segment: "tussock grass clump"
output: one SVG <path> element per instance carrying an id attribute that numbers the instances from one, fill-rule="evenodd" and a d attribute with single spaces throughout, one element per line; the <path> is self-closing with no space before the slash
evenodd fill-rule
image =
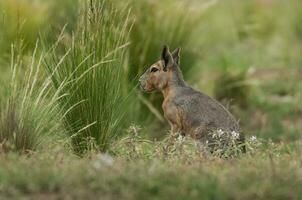
<path id="1" fill-rule="evenodd" d="M 20 53 L 12 54 L 11 63 L 11 82 L 4 87 L 7 87 L 7 91 L 5 95 L 1 96 L 0 115 L 0 152 L 16 151 L 22 153 L 36 150 L 43 147 L 42 146 L 50 138 L 53 140 L 63 132 L 60 128 L 60 111 L 56 100 L 60 98 L 60 94 L 59 90 L 50 96 L 51 90 L 50 77 L 43 77 L 41 71 L 41 65 L 44 55 L 37 53 L 37 44 L 35 50 L 29 61 L 20 58 Z M 22 68 L 26 68 L 25 72 Z"/>
<path id="2" fill-rule="evenodd" d="M 57 46 L 51 54 L 50 58 L 47 62 L 48 71 L 53 74 L 52 81 L 53 85 L 58 90 L 63 83 L 62 94 L 68 94 L 60 99 L 60 106 L 65 110 L 64 121 L 68 134 L 71 138 L 74 151 L 81 154 L 87 151 L 91 146 L 95 146 L 99 151 L 106 151 L 109 146 L 111 140 L 117 134 L 117 130 L 121 125 L 124 109 L 120 109 L 125 100 L 123 70 L 125 47 L 127 44 L 128 24 L 128 9 L 116 10 L 112 4 L 108 1 L 103 2 L 91 0 L 86 2 L 82 8 L 80 14 L 80 18 L 75 31 L 71 36 L 67 36 L 60 38 Z"/>

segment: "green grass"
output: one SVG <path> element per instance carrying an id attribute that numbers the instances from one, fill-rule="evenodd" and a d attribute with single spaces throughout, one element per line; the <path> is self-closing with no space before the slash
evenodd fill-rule
<path id="1" fill-rule="evenodd" d="M 166 44 L 170 46 L 172 51 L 177 48 L 180 47 L 185 50 L 181 52 L 182 57 L 187 59 L 181 59 L 181 66 L 184 76 L 187 77 L 189 72 L 198 60 L 198 53 L 195 48 L 194 41 L 194 36 L 195 31 L 192 27 L 200 21 L 202 13 L 198 12 L 193 8 L 195 4 L 203 8 L 204 4 L 196 2 L 193 5 L 183 0 L 175 2 L 171 0 L 167 0 L 163 3 L 159 1 L 150 1 L 146 0 L 138 1 L 134 0 L 128 2 L 131 6 L 131 16 L 133 19 L 133 24 L 129 39 L 131 43 L 129 47 L 129 62 L 127 70 L 128 74 L 128 78 L 131 84 L 130 87 L 137 84 L 139 76 L 150 66 L 160 58 L 162 47 Z M 136 101 L 133 107 L 137 110 L 142 110 L 139 115 L 136 115 L 136 122 L 141 122 L 150 123 L 155 120 L 162 123 L 162 119 L 155 113 L 162 113 L 161 108 L 161 95 L 155 94 L 140 97 L 144 101 Z M 120 5 L 124 7 L 124 2 Z M 153 107 L 150 109 L 150 104 Z"/>
<path id="2" fill-rule="evenodd" d="M 300 0 L 280 1 L 254 0 L 187 1 L 157 0 L 100 1 L 96 0 L 76 1 L 57 1 L 38 0 L 34 1 L 0 0 L 0 64 L 0 199 L 201 199 L 302 199 L 301 152 L 302 107 L 301 56 L 301 13 L 302 4 Z M 182 47 L 181 64 L 185 78 L 193 87 L 221 100 L 226 99 L 232 112 L 239 121 L 247 140 L 247 153 L 232 153 L 236 148 L 226 148 L 226 154 L 220 154 L 220 148 L 212 155 L 203 151 L 197 143 L 188 138 L 184 140 L 177 139 L 169 151 L 164 151 L 170 127 L 161 114 L 161 94 L 143 94 L 137 90 L 137 79 L 145 68 L 159 59 L 163 44 L 169 44 L 171 48 Z M 15 45 L 11 53 L 11 44 Z"/>
<path id="3" fill-rule="evenodd" d="M 300 143 L 289 145 L 279 145 L 271 144 L 262 149 L 260 147 L 253 153 L 235 159 L 227 160 L 216 158 L 211 159 L 203 157 L 195 151 L 189 151 L 180 154 L 174 153 L 169 157 L 156 156 L 148 158 L 144 156 L 133 157 L 117 156 L 113 158 L 105 154 L 95 154 L 80 159 L 65 153 L 60 150 L 52 151 L 52 154 L 46 153 L 34 154 L 28 157 L 18 156 L 14 154 L 2 155 L 0 159 L 0 197 L 12 199 L 31 198 L 47 198 L 56 199 L 65 198 L 80 199 L 84 198 L 121 199 L 227 199 L 300 199 L 302 195 L 300 187 L 302 181 L 301 172 Z M 154 151 L 161 151 L 159 145 Z M 133 145 L 140 146 L 140 142 Z"/>
<path id="4" fill-rule="evenodd" d="M 69 31 L 73 30 L 77 19 L 77 10 L 79 5 L 77 0 L 66 0 L 63 2 L 57 0 L 51 1 L 38 0 L 36 1 L 26 0 L 22 1 L 14 0 L 0 0 L 0 23 L 1 27 L 0 34 L 0 53 L 5 54 L 6 59 L 10 53 L 10 47 L 11 43 L 15 43 L 16 41 L 21 40 L 24 42 L 23 47 L 23 54 L 31 53 L 34 50 L 36 41 L 40 34 L 43 34 L 50 42 L 56 40 L 57 33 L 61 31 L 62 26 L 66 25 Z M 3 55 L 0 57 L 3 58 Z"/>
<path id="5" fill-rule="evenodd" d="M 23 153 L 30 151 L 34 151 L 42 148 L 42 146 L 59 137 L 63 132 L 60 128 L 60 110 L 56 100 L 60 98 L 60 89 L 51 96 L 48 95 L 51 92 L 50 77 L 41 78 L 42 62 L 44 55 L 37 52 L 38 42 L 32 56 L 29 60 L 21 59 L 18 52 L 19 48 L 12 48 L 11 69 L 11 79 L 6 89 L 7 91 L 5 95 L 1 96 L 1 103 L 0 108 L 1 112 L 0 119 L 0 141 L 1 145 L 0 150 L 2 152 L 16 151 Z M 28 70 L 22 70 L 23 66 L 25 65 Z M 25 72 L 25 79 L 20 78 L 24 77 Z"/>
<path id="6" fill-rule="evenodd" d="M 114 137 L 118 134 L 118 130 L 122 122 L 124 113 L 121 109 L 122 104 L 126 101 L 126 94 L 124 94 L 123 73 L 124 75 L 123 65 L 125 61 L 123 57 L 127 45 L 128 23 L 128 10 L 117 11 L 109 2 L 87 1 L 82 10 L 80 19 L 76 30 L 71 36 L 67 36 L 59 39 L 58 44 L 51 53 L 50 58 L 47 62 L 47 67 L 50 74 L 53 74 L 52 79 L 52 83 L 57 90 L 62 87 L 61 94 L 67 94 L 59 100 L 62 108 L 65 112 L 64 119 L 66 129 L 71 140 L 75 151 L 80 154 L 88 150 L 91 143 L 95 143 L 97 149 L 101 151 L 106 151 Z"/>

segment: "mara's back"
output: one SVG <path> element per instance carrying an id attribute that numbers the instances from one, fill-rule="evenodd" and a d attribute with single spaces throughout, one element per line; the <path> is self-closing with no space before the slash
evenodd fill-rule
<path id="1" fill-rule="evenodd" d="M 187 125 L 193 128 L 199 127 L 201 126 L 209 130 L 221 129 L 225 131 L 234 131 L 239 132 L 239 126 L 237 122 L 230 112 L 222 105 L 218 102 L 212 98 L 198 91 L 197 91 L 190 87 L 186 86 L 187 87 L 180 87 L 177 92 L 175 96 L 174 102 L 176 106 L 180 108 L 183 115 L 183 119 Z"/>

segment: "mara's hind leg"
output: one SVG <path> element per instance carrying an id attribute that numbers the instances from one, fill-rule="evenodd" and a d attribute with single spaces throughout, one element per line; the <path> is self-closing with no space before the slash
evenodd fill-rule
<path id="1" fill-rule="evenodd" d="M 208 156 L 208 153 L 212 153 L 212 149 L 213 150 L 215 145 L 215 141 L 213 141 L 213 139 L 211 135 L 211 132 L 215 129 L 209 125 L 211 124 L 207 124 L 205 125 L 201 125 L 194 129 L 195 130 L 191 133 L 191 137 L 197 141 L 198 141 L 200 145 L 199 146 L 199 151 L 200 149 L 203 153 L 208 152 L 206 153 Z"/>

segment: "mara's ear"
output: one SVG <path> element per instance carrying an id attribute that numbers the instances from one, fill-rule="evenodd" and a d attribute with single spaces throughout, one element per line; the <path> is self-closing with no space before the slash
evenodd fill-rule
<path id="1" fill-rule="evenodd" d="M 162 52 L 162 59 L 164 62 L 164 71 L 166 71 L 168 66 L 172 64 L 173 64 L 173 59 L 171 54 L 169 50 L 169 47 L 166 45 L 164 45 Z"/>
<path id="2" fill-rule="evenodd" d="M 174 50 L 172 54 L 172 57 L 174 61 L 178 66 L 180 62 L 180 54 L 181 48 L 178 48 Z"/>

